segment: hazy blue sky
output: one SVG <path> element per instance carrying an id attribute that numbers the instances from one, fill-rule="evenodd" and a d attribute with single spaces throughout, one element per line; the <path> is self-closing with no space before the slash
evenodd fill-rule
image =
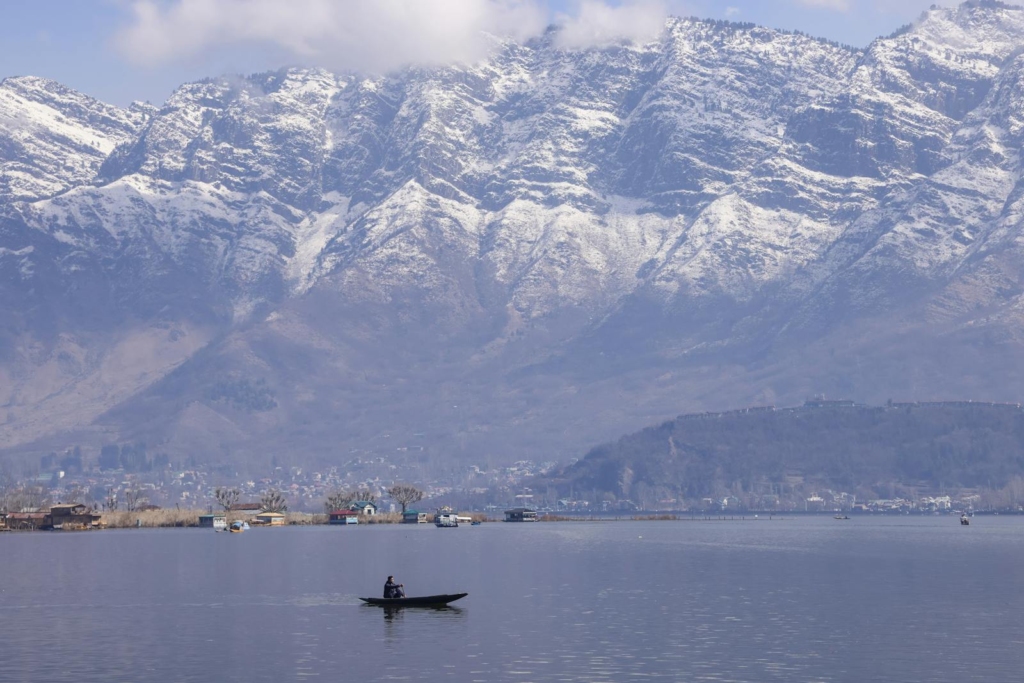
<path id="1" fill-rule="evenodd" d="M 482 49 L 474 37 L 484 31 L 526 36 L 549 22 L 567 23 L 573 45 L 606 39 L 611 31 L 641 36 L 657 18 L 671 14 L 731 19 L 802 31 L 859 46 L 914 19 L 935 0 L 577 0 L 218 0 L 6 0 L 0 4 L 0 77 L 29 74 L 52 78 L 107 101 L 123 105 L 135 99 L 161 103 L 179 83 L 221 73 L 251 73 L 290 64 L 316 64 L 335 69 L 350 68 L 382 71 L 399 63 L 469 58 Z"/>

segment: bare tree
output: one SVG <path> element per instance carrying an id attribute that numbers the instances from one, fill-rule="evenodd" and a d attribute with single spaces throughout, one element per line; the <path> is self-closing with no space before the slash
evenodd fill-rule
<path id="1" fill-rule="evenodd" d="M 104 509 L 108 511 L 116 511 L 118 508 L 118 500 L 116 491 L 112 488 L 108 488 L 104 502 Z"/>
<path id="2" fill-rule="evenodd" d="M 67 503 L 80 503 L 85 504 L 88 499 L 87 496 L 87 491 L 80 485 L 76 484 L 68 489 L 65 498 Z"/>
<path id="3" fill-rule="evenodd" d="M 215 499 L 225 512 L 230 510 L 233 506 L 237 504 L 240 496 L 238 489 L 231 488 L 233 489 L 218 487 L 215 490 Z"/>
<path id="4" fill-rule="evenodd" d="M 372 503 L 376 503 L 377 497 L 376 495 L 365 489 L 361 489 L 354 492 L 353 491 L 354 501 L 366 501 Z"/>
<path id="5" fill-rule="evenodd" d="M 142 493 L 139 489 L 125 489 L 125 503 L 127 511 L 132 512 L 136 511 L 139 505 L 145 501 L 145 499 Z"/>
<path id="6" fill-rule="evenodd" d="M 401 505 L 403 515 L 405 514 L 408 505 L 415 503 L 423 499 L 425 493 L 413 486 L 405 484 L 397 484 L 388 489 L 388 494 L 393 500 Z"/>
<path id="7" fill-rule="evenodd" d="M 263 495 L 260 502 L 263 511 L 268 512 L 275 512 L 282 513 L 287 511 L 287 504 L 283 495 L 279 492 L 275 490 L 270 490 Z"/>
<path id="8" fill-rule="evenodd" d="M 354 492 L 348 491 L 338 491 L 328 496 L 324 504 L 325 510 L 329 515 L 333 511 L 346 509 L 356 500 Z"/>

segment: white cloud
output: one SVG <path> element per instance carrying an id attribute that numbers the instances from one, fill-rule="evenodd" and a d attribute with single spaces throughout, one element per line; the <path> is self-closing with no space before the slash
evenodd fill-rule
<path id="1" fill-rule="evenodd" d="M 850 8 L 850 4 L 849 0 L 797 0 L 798 4 L 810 7 L 829 9 L 843 12 L 847 12 Z"/>
<path id="2" fill-rule="evenodd" d="M 558 36 L 558 43 L 562 48 L 574 49 L 611 44 L 624 41 L 645 42 L 656 38 L 664 28 L 668 10 L 665 4 L 658 0 L 631 0 L 615 7 L 601 0 L 578 0 L 575 16 L 559 16 L 559 23 L 563 26 Z"/>
<path id="3" fill-rule="evenodd" d="M 456 62 L 472 62 L 485 56 L 491 44 L 488 34 L 522 40 L 543 31 L 547 15 L 536 0 L 304 0 L 173 0 L 167 2 L 136 0 L 131 4 L 132 21 L 115 36 L 115 45 L 128 60 L 144 65 L 156 65 L 194 59 L 214 50 L 249 45 L 280 48 L 299 59 L 334 69 L 384 72 L 410 65 L 432 66 Z"/>

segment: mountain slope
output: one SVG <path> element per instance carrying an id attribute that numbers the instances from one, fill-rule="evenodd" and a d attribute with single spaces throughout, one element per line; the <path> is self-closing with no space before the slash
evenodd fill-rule
<path id="1" fill-rule="evenodd" d="M 970 1 L 957 8 L 930 10 L 911 28 L 859 50 L 750 25 L 673 18 L 656 42 L 577 51 L 559 50 L 553 33 L 527 44 L 501 43 L 489 60 L 470 66 L 407 72 L 374 79 L 303 69 L 186 84 L 158 109 L 119 110 L 37 79 L 8 79 L 0 88 L 0 118 L 10 142 L 0 150 L 7 202 L 0 222 L 1 311 L 8 322 L 0 336 L 0 436 L 7 445 L 136 438 L 212 459 L 335 459 L 339 450 L 440 462 L 452 455 L 505 459 L 536 450 L 566 458 L 584 444 L 685 410 L 798 399 L 821 390 L 876 401 L 899 396 L 1017 398 L 1021 323 L 1019 122 L 1024 10 L 999 3 Z"/>

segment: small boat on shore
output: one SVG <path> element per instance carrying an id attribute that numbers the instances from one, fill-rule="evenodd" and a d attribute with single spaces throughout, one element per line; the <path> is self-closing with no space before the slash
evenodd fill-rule
<path id="1" fill-rule="evenodd" d="M 234 521 L 228 528 L 229 532 L 236 533 L 240 533 L 250 528 L 249 523 L 242 521 Z"/>
<path id="2" fill-rule="evenodd" d="M 428 596 L 422 596 L 399 598 L 358 598 L 363 602 L 370 605 L 388 607 L 443 607 L 468 595 L 468 593 L 461 593 L 457 594 L 444 594 Z"/>

